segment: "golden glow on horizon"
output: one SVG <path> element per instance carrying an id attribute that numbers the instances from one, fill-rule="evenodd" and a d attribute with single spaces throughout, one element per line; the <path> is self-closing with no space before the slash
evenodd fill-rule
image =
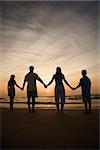
<path id="1" fill-rule="evenodd" d="M 38 96 L 53 96 L 54 94 L 54 90 L 55 82 L 52 83 L 48 88 L 44 88 L 44 87 L 41 83 L 37 82 L 38 94 Z M 92 85 L 91 89 L 91 93 L 94 94 L 100 94 L 100 85 L 97 83 L 100 83 L 100 79 L 98 77 L 98 79 L 91 75 L 92 76 L 89 76 L 91 80 Z M 0 97 L 7 97 L 7 84 L 8 80 L 6 78 L 5 80 L 1 80 L 3 81 L 2 84 L 0 92 Z M 77 76 L 73 76 L 71 77 L 69 76 L 67 81 L 68 81 L 71 86 L 74 87 L 78 85 L 80 77 L 78 73 Z M 74 91 L 69 88 L 66 84 L 64 84 L 66 95 L 76 95 L 81 94 L 81 88 L 78 89 Z M 26 84 L 24 91 L 22 91 L 16 87 L 16 96 L 20 96 L 24 97 L 25 96 L 26 98 L 26 86 L 27 86 Z M 15 79 L 18 85 L 22 87 L 23 82 L 22 78 L 21 80 L 16 77 Z M 48 83 L 51 79 L 50 77 L 50 80 L 45 79 L 47 80 L 45 80 L 43 77 L 43 82 L 44 80 L 45 84 L 49 84 Z M 68 78 L 65 75 L 66 79 Z"/>

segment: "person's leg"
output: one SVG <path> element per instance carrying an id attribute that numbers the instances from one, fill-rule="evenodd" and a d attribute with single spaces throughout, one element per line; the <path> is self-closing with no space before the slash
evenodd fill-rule
<path id="1" fill-rule="evenodd" d="M 12 97 L 10 97 L 10 111 L 12 111 Z"/>
<path id="2" fill-rule="evenodd" d="M 85 111 L 87 114 L 87 98 L 85 97 L 83 97 L 83 102 L 85 107 Z"/>
<path id="3" fill-rule="evenodd" d="M 10 99 L 10 111 L 13 111 L 13 104 L 14 96 L 11 96 Z"/>
<path id="4" fill-rule="evenodd" d="M 86 114 L 87 112 L 87 98 L 84 98 L 85 110 Z"/>
<path id="5" fill-rule="evenodd" d="M 57 108 L 57 113 L 59 113 L 59 100 L 56 104 Z"/>
<path id="6" fill-rule="evenodd" d="M 58 103 L 56 104 L 57 108 L 57 113 L 59 113 L 59 104 Z"/>
<path id="7" fill-rule="evenodd" d="M 64 113 L 63 109 L 64 109 L 65 97 L 65 91 L 62 87 L 61 92 L 61 113 Z"/>
<path id="8" fill-rule="evenodd" d="M 61 113 L 65 112 L 63 110 L 64 106 L 64 102 L 61 101 Z"/>
<path id="9" fill-rule="evenodd" d="M 57 113 L 59 113 L 59 97 L 56 97 L 55 101 L 56 101 Z"/>
<path id="10" fill-rule="evenodd" d="M 88 100 L 89 106 L 89 112 L 91 112 L 91 99 L 89 97 L 89 102 Z"/>
<path id="11" fill-rule="evenodd" d="M 65 113 L 63 112 L 64 104 L 64 97 L 62 95 L 61 100 L 61 113 Z"/>
<path id="12" fill-rule="evenodd" d="M 31 111 L 30 106 L 30 97 L 28 97 L 28 102 L 27 100 L 28 106 L 29 113 Z"/>
<path id="13" fill-rule="evenodd" d="M 32 112 L 35 112 L 34 105 L 35 107 L 35 97 L 32 97 Z"/>
<path id="14" fill-rule="evenodd" d="M 59 113 L 59 92 L 57 86 L 55 89 L 55 100 L 57 109 L 57 113 Z"/>

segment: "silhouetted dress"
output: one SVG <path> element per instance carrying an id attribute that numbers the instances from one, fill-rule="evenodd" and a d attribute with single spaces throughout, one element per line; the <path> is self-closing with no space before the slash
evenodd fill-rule
<path id="1" fill-rule="evenodd" d="M 27 97 L 38 97 L 37 91 L 36 80 L 40 80 L 39 81 L 41 80 L 37 74 L 32 72 L 29 72 L 25 77 L 25 81 L 27 81 Z"/>
<path id="2" fill-rule="evenodd" d="M 88 100 L 91 96 L 91 92 L 90 91 L 91 87 L 91 83 L 90 79 L 86 76 L 85 76 L 81 78 L 79 84 L 81 86 L 82 92 L 83 100 L 87 98 Z"/>
<path id="3" fill-rule="evenodd" d="M 15 89 L 14 84 L 15 86 L 16 82 L 15 80 L 11 80 L 11 78 L 8 82 L 8 88 L 9 86 L 8 91 L 8 96 L 13 97 L 15 96 Z"/>
<path id="4" fill-rule="evenodd" d="M 61 99 L 61 100 L 64 104 L 65 100 L 65 91 L 62 80 L 64 79 L 64 75 L 61 73 L 55 73 L 57 74 L 53 75 L 53 79 L 55 79 L 55 99 L 57 103 L 60 97 Z"/>

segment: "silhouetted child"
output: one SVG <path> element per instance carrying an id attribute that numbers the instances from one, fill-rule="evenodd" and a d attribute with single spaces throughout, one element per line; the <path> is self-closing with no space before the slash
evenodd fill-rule
<path id="1" fill-rule="evenodd" d="M 79 85 L 75 88 L 72 89 L 74 90 L 80 87 L 81 87 L 82 90 L 83 102 L 85 104 L 85 108 L 86 114 L 88 112 L 87 108 L 87 104 L 89 104 L 89 112 L 91 112 L 91 91 L 90 93 L 91 87 L 91 83 L 90 79 L 86 76 L 87 72 L 86 70 L 82 70 L 82 76 L 83 76 L 80 80 Z"/>
<path id="2" fill-rule="evenodd" d="M 14 79 L 16 77 L 13 75 L 11 75 L 10 80 L 8 82 L 8 95 L 10 99 L 10 111 L 13 111 L 13 103 L 15 95 L 15 85 L 19 88 L 21 89 L 21 87 L 19 87 Z"/>
<path id="3" fill-rule="evenodd" d="M 63 113 L 63 111 L 65 100 L 65 91 L 63 83 L 63 80 L 72 90 L 72 88 L 65 79 L 64 75 L 62 74 L 61 69 L 62 68 L 58 67 L 56 69 L 56 73 L 53 75 L 52 80 L 48 83 L 47 87 L 48 86 L 53 82 L 54 79 L 55 81 L 55 98 L 58 114 L 59 112 L 59 97 L 61 100 L 61 113 Z"/>

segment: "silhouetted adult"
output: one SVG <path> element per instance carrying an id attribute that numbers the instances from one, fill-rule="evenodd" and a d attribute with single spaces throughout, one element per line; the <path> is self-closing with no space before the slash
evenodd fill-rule
<path id="1" fill-rule="evenodd" d="M 8 95 L 10 98 L 10 111 L 13 111 L 13 103 L 15 95 L 15 85 L 19 88 L 21 89 L 21 87 L 19 87 L 14 79 L 15 77 L 15 75 L 11 75 L 10 80 L 8 82 Z"/>
<path id="2" fill-rule="evenodd" d="M 40 81 L 44 86 L 46 89 L 46 86 L 40 77 L 35 73 L 33 73 L 34 69 L 34 67 L 32 66 L 29 67 L 30 72 L 29 73 L 25 75 L 24 83 L 23 84 L 23 88 L 21 89 L 24 89 L 25 84 L 27 81 L 27 91 L 28 105 L 29 113 L 31 111 L 30 104 L 30 100 L 32 97 L 32 111 L 35 112 L 34 106 L 35 104 L 35 97 L 39 97 L 37 95 L 37 91 L 36 80 Z"/>
<path id="3" fill-rule="evenodd" d="M 79 83 L 77 87 L 72 89 L 74 89 L 74 90 L 80 87 L 81 87 L 82 91 L 83 103 L 85 104 L 85 108 L 86 114 L 88 112 L 87 107 L 87 102 L 89 105 L 89 112 L 91 112 L 91 91 L 90 93 L 91 87 L 91 83 L 90 79 L 86 76 L 87 72 L 86 70 L 82 70 L 82 72 L 81 72 L 83 77 L 81 78 Z"/>
<path id="4" fill-rule="evenodd" d="M 57 109 L 58 114 L 59 112 L 59 98 L 61 98 L 61 113 L 63 113 L 63 111 L 65 100 L 65 91 L 63 83 L 63 80 L 72 90 L 72 88 L 65 79 L 64 75 L 62 74 L 61 69 L 62 68 L 58 67 L 56 69 L 56 73 L 53 75 L 52 80 L 48 83 L 47 87 L 48 86 L 53 82 L 54 79 L 55 81 L 55 98 Z"/>

